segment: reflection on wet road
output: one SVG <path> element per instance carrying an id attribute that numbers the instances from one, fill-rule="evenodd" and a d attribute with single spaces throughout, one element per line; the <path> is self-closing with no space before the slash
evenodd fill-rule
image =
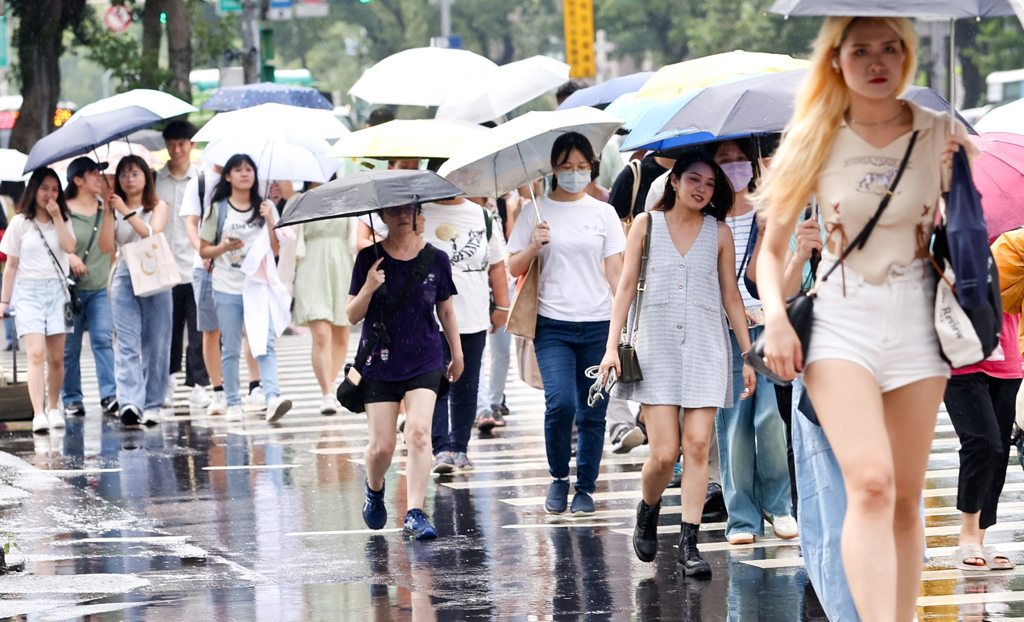
<path id="1" fill-rule="evenodd" d="M 723 538 L 723 524 L 704 524 L 700 546 L 715 572 L 711 581 L 684 579 L 674 563 L 679 522 L 678 495 L 666 494 L 658 561 L 646 565 L 635 559 L 630 542 L 645 447 L 623 456 L 606 453 L 595 499 L 599 512 L 585 519 L 551 518 L 542 509 L 548 481 L 543 445 L 542 394 L 516 381 L 509 386 L 510 426 L 491 437 L 473 439 L 470 449 L 475 471 L 432 481 L 425 508 L 438 530 L 438 541 L 412 544 L 401 540 L 399 517 L 405 513 L 404 452 L 400 452 L 387 478 L 389 525 L 382 532 L 368 533 L 361 517 L 365 415 L 321 416 L 306 337 L 285 337 L 278 342 L 283 391 L 295 400 L 297 408 L 272 427 L 254 414 L 239 424 L 188 412 L 186 389 L 178 387 L 175 413 L 151 430 L 128 430 L 98 413 L 90 354 L 82 355 L 88 416 L 69 420 L 64 434 L 33 438 L 26 423 L 0 432 L 0 534 L 10 532 L 24 550 L 22 572 L 0 578 L 0 617 L 32 615 L 32 621 L 77 618 L 152 620 L 488 620 L 789 621 L 825 619 L 804 572 L 798 543 L 767 537 L 754 545 L 730 548 Z M 947 417 L 941 412 L 927 482 L 927 532 L 931 555 L 920 600 L 922 620 L 977 620 L 1024 616 L 1024 570 L 967 578 L 950 568 L 959 522 L 955 507 L 958 444 Z M 1020 564 L 1024 559 L 1024 472 L 1011 466 L 999 521 L 988 538 Z"/>

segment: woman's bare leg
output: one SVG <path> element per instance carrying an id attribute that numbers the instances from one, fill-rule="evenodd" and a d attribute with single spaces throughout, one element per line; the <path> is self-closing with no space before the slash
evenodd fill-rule
<path id="1" fill-rule="evenodd" d="M 47 410 L 58 409 L 59 398 L 64 378 L 64 352 L 66 335 L 62 334 L 47 336 L 45 342 L 47 353 L 47 377 L 46 381 L 47 391 Z"/>
<path id="2" fill-rule="evenodd" d="M 407 449 L 407 478 L 408 486 L 407 509 L 422 509 L 430 476 L 432 453 L 431 433 L 436 394 L 428 389 L 417 389 L 406 393 L 404 400 L 407 408 L 407 417 L 404 430 L 404 438 Z M 391 424 L 392 433 L 394 433 L 396 421 L 392 419 Z"/>
<path id="3" fill-rule="evenodd" d="M 46 337 L 42 334 L 27 334 L 19 336 L 27 355 L 27 382 L 31 403 L 35 414 L 45 413 L 45 389 Z"/>
<path id="4" fill-rule="evenodd" d="M 368 484 L 372 490 L 380 491 L 384 484 L 384 477 L 391 464 L 396 444 L 396 437 L 397 403 L 382 402 L 366 404 L 369 433 L 369 441 L 364 453 Z"/>
<path id="5" fill-rule="evenodd" d="M 709 452 L 711 436 L 714 432 L 714 426 L 717 409 L 710 408 L 686 409 L 683 416 L 682 433 L 683 472 L 680 487 L 682 514 L 682 521 L 696 525 L 700 524 L 707 492 L 709 467 Z"/>
<path id="6" fill-rule="evenodd" d="M 335 382 L 340 372 L 343 368 L 346 362 L 350 335 L 350 326 L 339 326 L 331 325 L 332 349 L 331 383 Z"/>
<path id="7" fill-rule="evenodd" d="M 666 405 L 646 405 L 642 406 L 645 416 L 650 450 L 650 454 L 642 467 L 642 489 L 644 502 L 651 507 L 660 501 L 665 490 L 672 478 L 674 466 L 678 460 L 680 441 L 679 407 Z"/>
<path id="8" fill-rule="evenodd" d="M 323 395 L 332 394 L 334 377 L 330 374 L 332 367 L 332 336 L 330 323 L 324 320 L 315 320 L 308 323 L 312 336 L 312 344 L 311 361 L 315 375 Z"/>

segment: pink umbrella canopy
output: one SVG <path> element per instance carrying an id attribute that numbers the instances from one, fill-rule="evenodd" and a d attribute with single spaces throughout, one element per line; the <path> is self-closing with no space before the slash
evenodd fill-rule
<path id="1" fill-rule="evenodd" d="M 990 242 L 1005 232 L 1024 226 L 1024 135 L 1004 133 L 985 133 L 970 137 L 981 152 L 974 163 L 973 170 L 974 182 L 981 195 L 983 208 Z"/>

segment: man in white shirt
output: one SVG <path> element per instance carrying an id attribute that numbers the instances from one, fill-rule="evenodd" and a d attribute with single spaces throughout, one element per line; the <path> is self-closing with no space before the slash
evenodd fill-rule
<path id="1" fill-rule="evenodd" d="M 189 181 L 198 175 L 198 171 L 191 161 L 192 137 L 197 130 L 192 124 L 186 121 L 171 121 L 162 132 L 170 159 L 163 169 L 156 171 L 155 180 L 157 194 L 170 208 L 168 222 L 165 233 L 181 277 L 181 283 L 172 289 L 173 309 L 170 373 L 164 407 L 173 408 L 174 374 L 182 370 L 184 332 L 188 331 L 187 346 L 185 353 L 185 385 L 191 388 L 190 406 L 207 407 L 213 401 L 205 387 L 209 385 L 210 380 L 203 358 L 202 334 L 196 327 L 196 308 L 192 283 L 192 270 L 195 252 L 189 239 L 184 218 L 178 215 Z"/>

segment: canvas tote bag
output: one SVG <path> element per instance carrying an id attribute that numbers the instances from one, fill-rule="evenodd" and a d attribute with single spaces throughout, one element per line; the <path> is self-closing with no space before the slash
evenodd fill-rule
<path id="1" fill-rule="evenodd" d="M 148 224 L 149 237 L 124 245 L 121 249 L 121 253 L 130 273 L 134 295 L 141 297 L 148 297 L 171 289 L 181 283 L 181 278 L 167 240 L 162 232 L 154 234 Z"/>

